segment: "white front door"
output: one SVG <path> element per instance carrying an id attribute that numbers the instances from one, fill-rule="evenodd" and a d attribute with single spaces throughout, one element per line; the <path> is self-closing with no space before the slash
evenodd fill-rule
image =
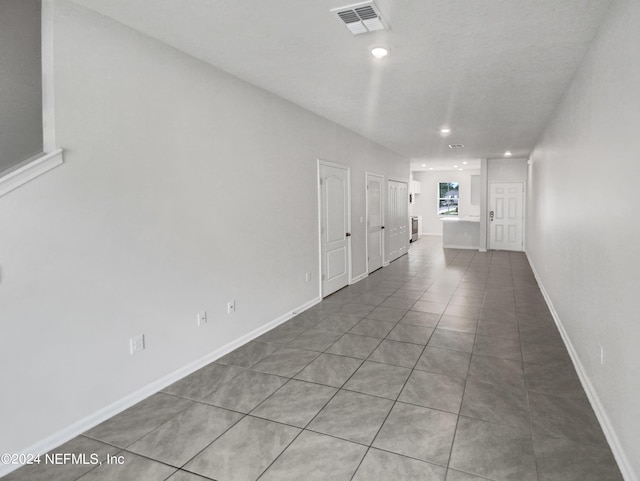
<path id="1" fill-rule="evenodd" d="M 387 261 L 391 262 L 407 252 L 409 240 L 408 227 L 409 220 L 408 211 L 408 186 L 407 182 L 388 181 L 387 212 L 385 230 L 387 233 Z"/>
<path id="2" fill-rule="evenodd" d="M 348 206 L 349 200 L 349 168 L 339 165 L 320 162 L 319 167 L 320 196 L 321 264 L 322 286 L 322 296 L 325 297 L 347 285 L 349 280 L 348 266 L 349 262 L 349 230 L 350 226 Z"/>
<path id="3" fill-rule="evenodd" d="M 499 250 L 523 251 L 523 184 L 519 182 L 512 183 L 490 183 L 489 206 L 489 230 L 490 234 L 489 249 Z"/>
<path id="4" fill-rule="evenodd" d="M 382 267 L 383 263 L 383 241 L 384 237 L 383 212 L 383 184 L 384 180 L 382 176 L 374 174 L 366 173 L 367 217 L 367 236 L 368 272 L 370 273 Z"/>

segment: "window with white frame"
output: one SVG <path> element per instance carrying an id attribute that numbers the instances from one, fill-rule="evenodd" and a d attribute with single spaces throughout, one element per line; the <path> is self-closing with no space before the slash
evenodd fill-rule
<path id="1" fill-rule="evenodd" d="M 459 182 L 440 182 L 438 188 L 438 215 L 443 216 L 458 216 L 459 192 Z"/>

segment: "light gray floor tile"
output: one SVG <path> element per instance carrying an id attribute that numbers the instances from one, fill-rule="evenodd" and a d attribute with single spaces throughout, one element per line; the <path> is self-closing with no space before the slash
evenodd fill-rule
<path id="1" fill-rule="evenodd" d="M 287 380 L 281 377 L 252 371 L 244 371 L 212 393 L 204 398 L 203 401 L 217 406 L 245 413 L 247 413 L 253 409 L 284 384 Z"/>
<path id="2" fill-rule="evenodd" d="M 281 424 L 248 416 L 243 419 L 203 451 L 184 467 L 185 469 L 207 477 L 228 481 L 254 481 L 271 464 L 299 433 L 299 429 Z"/>
<path id="3" fill-rule="evenodd" d="M 348 331 L 356 325 L 360 320 L 360 318 L 355 318 L 352 316 L 338 314 L 334 314 L 329 316 L 322 321 L 316 325 L 316 328 L 324 330 L 344 333 Z"/>
<path id="4" fill-rule="evenodd" d="M 584 391 L 573 365 L 563 363 L 557 364 L 542 365 L 525 364 L 524 378 L 525 378 L 527 390 L 558 396 L 585 399 Z"/>
<path id="5" fill-rule="evenodd" d="M 560 437 L 587 444 L 606 444 L 606 439 L 590 404 L 587 400 L 552 396 L 537 393 L 529 392 L 529 400 L 534 434 L 543 434 Z"/>
<path id="6" fill-rule="evenodd" d="M 458 317 L 469 318 L 474 319 L 478 319 L 480 315 L 480 306 L 476 305 L 459 305 L 449 304 L 444 312 L 444 315 Z"/>
<path id="7" fill-rule="evenodd" d="M 430 462 L 446 466 L 448 460 L 457 420 L 456 415 L 427 408 L 400 403 L 396 403 L 375 440 L 372 446 L 385 450 Z"/>
<path id="8" fill-rule="evenodd" d="M 440 319 L 437 327 L 440 329 L 444 329 L 453 331 L 470 333 L 472 334 L 476 333 L 478 321 L 476 319 L 472 319 L 447 315 L 443 315 Z"/>
<path id="9" fill-rule="evenodd" d="M 497 320 L 493 318 L 482 319 L 482 317 L 478 323 L 477 334 L 500 338 L 518 340 L 519 338 L 518 326 L 515 320 Z"/>
<path id="10" fill-rule="evenodd" d="M 554 322 L 550 321 L 534 324 L 520 323 L 519 328 L 520 339 L 523 343 L 546 344 L 560 346 L 564 346 L 562 339 L 556 327 Z"/>
<path id="11" fill-rule="evenodd" d="M 442 329 L 436 329 L 429 341 L 428 345 L 431 347 L 437 347 L 460 351 L 467 352 L 472 352 L 475 335 L 474 334 L 462 332 L 458 332 Z"/>
<path id="12" fill-rule="evenodd" d="M 481 381 L 471 376 L 467 381 L 464 395 L 464 399 L 460 413 L 465 416 L 515 427 L 525 430 L 530 430 L 530 419 L 526 392 L 523 388 L 505 384 L 494 384 Z"/>
<path id="13" fill-rule="evenodd" d="M 540 481 L 623 481 L 622 475 L 608 446 L 601 446 L 587 445 L 565 439 L 535 435 L 534 440 L 534 448 L 536 455 Z"/>
<path id="14" fill-rule="evenodd" d="M 439 293 L 427 291 L 421 296 L 419 300 L 425 302 L 429 302 L 443 304 L 448 304 L 451 298 L 451 295 L 447 293 Z"/>
<path id="15" fill-rule="evenodd" d="M 462 472 L 449 469 L 447 473 L 446 481 L 487 481 L 487 478 L 483 478 Z"/>
<path id="16" fill-rule="evenodd" d="M 411 372 L 410 369 L 392 365 L 367 361 L 358 370 L 344 386 L 345 389 L 395 400 L 398 396 Z"/>
<path id="17" fill-rule="evenodd" d="M 522 343 L 521 346 L 523 358 L 523 362 L 530 364 L 562 364 L 571 365 L 571 359 L 565 347 L 550 345 L 534 344 Z"/>
<path id="18" fill-rule="evenodd" d="M 333 331 L 327 331 L 313 328 L 307 331 L 299 336 L 294 340 L 286 345 L 291 348 L 303 349 L 321 352 L 325 350 L 341 337 L 343 334 Z"/>
<path id="19" fill-rule="evenodd" d="M 363 319 L 348 332 L 352 334 L 362 335 L 381 339 L 385 337 L 391 330 L 395 326 L 395 322 L 372 320 L 374 319 Z"/>
<path id="20" fill-rule="evenodd" d="M 447 375 L 462 378 L 466 378 L 469 368 L 471 354 L 464 352 L 440 348 L 436 348 L 427 346 L 424 351 L 415 367 L 417 369 Z"/>
<path id="21" fill-rule="evenodd" d="M 401 323 L 398 323 L 387 336 L 387 339 L 392 340 L 414 343 L 415 344 L 426 345 L 429 339 L 433 333 L 434 329 L 425 327 Z"/>
<path id="22" fill-rule="evenodd" d="M 115 455 L 120 449 L 83 436 L 77 436 L 77 437 L 52 450 L 48 454 L 52 455 L 69 453 L 77 455 L 84 455 L 87 461 L 86 463 L 79 463 L 47 464 L 45 455 L 41 456 L 41 460 L 40 464 L 34 464 L 26 465 L 7 475 L 2 477 L 2 481 L 62 481 L 75 480 L 86 473 L 95 468 L 91 456 L 96 454 L 96 462 L 101 462 L 105 460 L 107 454 Z"/>
<path id="23" fill-rule="evenodd" d="M 261 372 L 287 377 L 292 377 L 305 367 L 319 355 L 317 352 L 290 348 L 283 348 L 268 356 L 258 363 L 254 365 L 251 369 Z"/>
<path id="24" fill-rule="evenodd" d="M 483 356 L 473 355 L 471 361 L 468 375 L 484 381 L 499 384 L 508 384 L 524 388 L 524 373 L 522 363 L 517 361 L 507 360 Z"/>
<path id="25" fill-rule="evenodd" d="M 351 334 L 347 333 L 329 348 L 326 352 L 328 353 L 351 357 L 362 359 L 366 359 L 375 349 L 381 341 L 380 339 L 366 336 Z"/>
<path id="26" fill-rule="evenodd" d="M 265 342 L 273 344 L 286 344 L 292 341 L 300 335 L 309 330 L 310 326 L 318 323 L 318 321 L 312 321 L 300 319 L 291 323 L 293 319 L 272 329 L 256 339 L 256 341 Z M 246 365 L 242 367 L 251 367 Z"/>
<path id="27" fill-rule="evenodd" d="M 217 389 L 227 382 L 242 371 L 240 368 L 216 363 L 211 363 L 186 377 L 172 384 L 163 390 L 163 392 L 189 398 L 196 400 L 200 400 L 206 395 Z"/>
<path id="28" fill-rule="evenodd" d="M 443 314 L 446 308 L 447 304 L 445 303 L 439 303 L 419 300 L 415 302 L 411 308 L 411 310 L 422 312 L 432 313 L 437 314 Z"/>
<path id="29" fill-rule="evenodd" d="M 352 476 L 366 452 L 366 447 L 361 445 L 308 431 L 304 431 L 269 468 L 259 481 L 350 481 Z"/>
<path id="30" fill-rule="evenodd" d="M 325 405 L 337 391 L 337 389 L 317 384 L 300 381 L 291 380 L 251 412 L 251 415 L 303 428 L 309 423 L 312 419 Z"/>
<path id="31" fill-rule="evenodd" d="M 354 298 L 354 301 L 366 305 L 373 306 L 377 306 L 383 303 L 388 296 L 383 295 L 379 295 L 370 293 L 366 293 Z"/>
<path id="32" fill-rule="evenodd" d="M 349 391 L 340 391 L 314 419 L 309 425 L 308 429 L 363 444 L 370 444 L 375 436 L 393 405 L 393 401 Z"/>
<path id="33" fill-rule="evenodd" d="M 280 348 L 278 345 L 262 342 L 252 341 L 236 349 L 230 353 L 217 360 L 218 363 L 248 368 L 252 366 Z"/>
<path id="34" fill-rule="evenodd" d="M 199 403 L 187 409 L 158 428 L 131 445 L 127 449 L 141 455 L 178 467 L 184 464 L 234 424 L 242 418 L 241 414 L 212 406 Z"/>
<path id="35" fill-rule="evenodd" d="M 176 469 L 161 463 L 144 458 L 135 454 L 122 451 L 116 456 L 123 456 L 123 464 L 110 464 L 104 463 L 80 478 L 81 481 L 138 481 L 142 480 L 149 481 L 165 481 Z"/>
<path id="36" fill-rule="evenodd" d="M 401 324 L 408 324 L 420 326 L 425 327 L 430 327 L 434 328 L 438 323 L 441 316 L 438 314 L 410 310 L 403 317 L 400 321 Z"/>
<path id="37" fill-rule="evenodd" d="M 423 347 L 418 345 L 390 340 L 384 340 L 369 357 L 369 360 L 379 362 L 396 365 L 402 367 L 413 368 L 423 349 Z"/>
<path id="38" fill-rule="evenodd" d="M 206 478 L 184 471 L 179 470 L 166 480 L 169 481 L 210 481 L 210 478 Z"/>
<path id="39" fill-rule="evenodd" d="M 396 322 L 400 320 L 405 314 L 407 312 L 408 308 L 377 307 L 366 316 L 369 319 L 373 319 L 383 321 L 392 322 Z"/>
<path id="40" fill-rule="evenodd" d="M 126 447 L 195 403 L 182 398 L 161 393 L 157 393 L 84 433 L 89 437 L 122 447 Z"/>
<path id="41" fill-rule="evenodd" d="M 353 481 L 388 481 L 392 480 L 403 481 L 445 481 L 446 468 L 414 459 L 372 448 L 368 452 L 359 468 L 354 476 Z"/>
<path id="42" fill-rule="evenodd" d="M 337 387 L 341 387 L 358 368 L 362 364 L 363 360 L 329 354 L 322 354 L 299 373 L 295 377 L 295 379 L 306 381 Z"/>
<path id="43" fill-rule="evenodd" d="M 458 423 L 450 463 L 451 468 L 485 477 L 497 481 L 537 481 L 536 467 L 531 436 L 529 432 L 507 426 L 461 417 Z"/>
<path id="44" fill-rule="evenodd" d="M 490 337 L 489 336 L 477 335 L 473 349 L 474 354 L 518 361 L 522 361 L 522 356 L 520 348 L 520 343 L 516 340 L 512 340 Z"/>
<path id="45" fill-rule="evenodd" d="M 425 292 L 422 290 L 407 289 L 401 288 L 394 293 L 392 297 L 402 298 L 414 301 L 418 300 Z"/>
<path id="46" fill-rule="evenodd" d="M 446 411 L 457 414 L 459 411 L 465 386 L 465 382 L 462 379 L 424 371 L 414 370 L 411 375 L 398 399 L 404 402 Z"/>

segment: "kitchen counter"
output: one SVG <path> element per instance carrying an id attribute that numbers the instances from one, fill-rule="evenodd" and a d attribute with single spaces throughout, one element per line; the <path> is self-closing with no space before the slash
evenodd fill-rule
<path id="1" fill-rule="evenodd" d="M 443 248 L 469 249 L 479 249 L 480 243 L 480 220 L 479 216 L 467 216 L 463 217 L 441 217 L 443 224 Z"/>

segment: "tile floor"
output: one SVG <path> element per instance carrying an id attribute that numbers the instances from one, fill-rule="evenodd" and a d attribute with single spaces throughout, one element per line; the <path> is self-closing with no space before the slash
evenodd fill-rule
<path id="1" fill-rule="evenodd" d="M 411 247 L 409 254 L 360 282 L 338 292 L 307 311 L 58 448 L 56 452 L 97 454 L 103 465 L 27 466 L 7 476 L 4 480 L 233 481 L 340 480 L 511 481 L 614 481 L 622 478 L 523 253 L 442 250 L 440 238 L 425 237 Z M 114 455 L 123 456 L 124 464 L 106 464 Z"/>

